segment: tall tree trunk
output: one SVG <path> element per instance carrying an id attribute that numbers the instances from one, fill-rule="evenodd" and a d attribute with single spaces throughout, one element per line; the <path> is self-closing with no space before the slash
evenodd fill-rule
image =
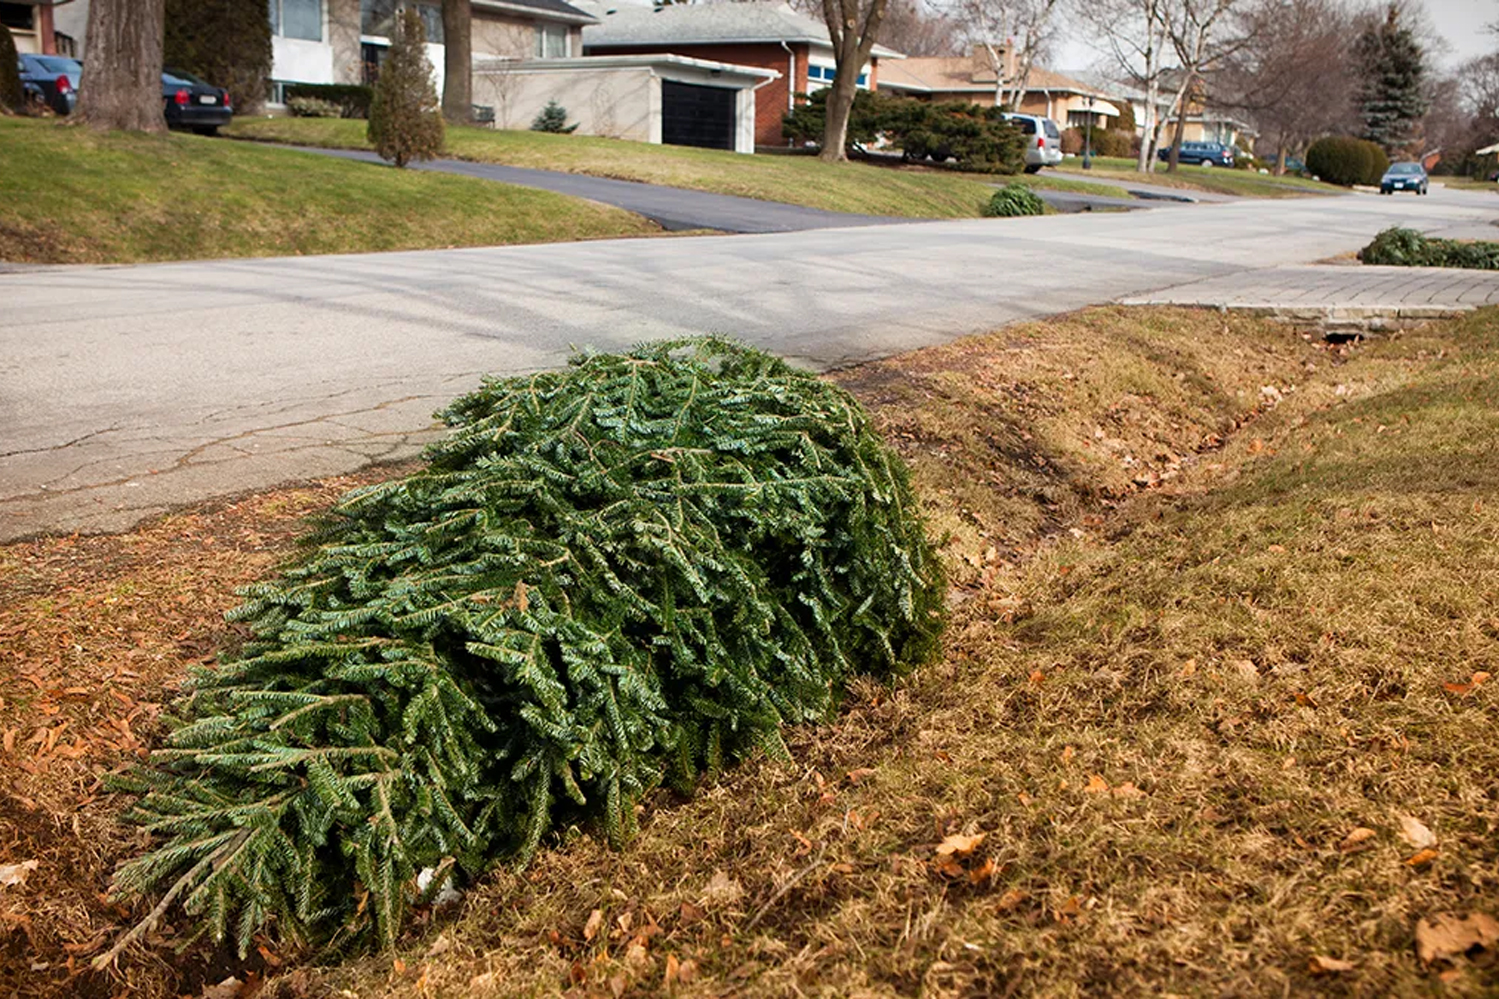
<path id="1" fill-rule="evenodd" d="M 1183 142 L 1185 129 L 1186 108 L 1184 103 L 1179 109 L 1176 119 L 1172 144 L 1168 160 L 1168 173 L 1174 173 L 1178 171 L 1181 148 Z"/>
<path id="2" fill-rule="evenodd" d="M 84 67 L 80 84 L 77 117 L 94 129 L 165 132 L 161 81 L 164 40 L 164 0 L 91 0 L 88 18 Z"/>
<path id="3" fill-rule="evenodd" d="M 471 0 L 442 0 L 442 17 L 445 49 L 442 109 L 445 119 L 452 124 L 468 124 L 472 118 L 472 35 Z"/>
<path id="4" fill-rule="evenodd" d="M 1287 168 L 1288 148 L 1285 138 L 1283 136 L 1278 141 L 1277 148 L 1276 163 L 1273 171 L 1275 176 L 1284 176 Z"/>
<path id="5" fill-rule="evenodd" d="M 823 141 L 819 156 L 824 162 L 841 162 L 847 159 L 845 150 L 848 124 L 857 87 L 857 76 L 870 58 L 887 4 L 887 0 L 863 0 L 868 4 L 861 9 L 861 0 L 823 0 L 824 17 L 835 52 L 836 73 L 827 102 Z"/>

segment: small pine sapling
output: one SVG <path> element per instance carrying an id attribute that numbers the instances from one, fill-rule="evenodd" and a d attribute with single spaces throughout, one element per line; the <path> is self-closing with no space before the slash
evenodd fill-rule
<path id="1" fill-rule="evenodd" d="M 381 157 L 402 168 L 412 161 L 430 160 L 440 155 L 444 142 L 444 124 L 430 64 L 425 53 L 426 36 L 419 13 L 414 6 L 408 6 L 396 21 L 395 36 L 380 69 L 371 104 L 367 134 L 369 141 Z"/>
<path id="2" fill-rule="evenodd" d="M 530 127 L 531 130 L 556 134 L 571 134 L 579 127 L 578 123 L 567 125 L 567 110 L 553 98 L 533 120 Z"/>

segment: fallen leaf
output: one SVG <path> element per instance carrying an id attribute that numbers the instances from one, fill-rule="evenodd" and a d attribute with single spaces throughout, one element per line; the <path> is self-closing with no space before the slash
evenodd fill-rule
<path id="1" fill-rule="evenodd" d="M 996 905 L 997 910 L 1002 913 L 1010 912 L 1019 906 L 1024 900 L 1026 896 L 1022 891 L 1014 888 L 1008 890 L 1001 896 Z"/>
<path id="2" fill-rule="evenodd" d="M 1400 836 L 1410 845 L 1418 849 L 1423 849 L 1435 846 L 1437 842 L 1437 838 L 1428 827 L 1417 818 L 1407 815 L 1401 815 L 1399 819 L 1401 829 Z"/>
<path id="3" fill-rule="evenodd" d="M 1339 851 L 1346 854 L 1360 851 L 1368 848 L 1368 841 L 1374 838 L 1377 834 L 1375 830 L 1365 827 L 1359 827 L 1350 832 L 1339 845 Z"/>
<path id="4" fill-rule="evenodd" d="M 1263 451 L 1265 447 L 1263 440 L 1255 437 L 1250 443 L 1247 449 L 1250 454 L 1257 454 Z"/>
<path id="5" fill-rule="evenodd" d="M 991 856 L 980 867 L 969 872 L 969 879 L 972 884 L 977 885 L 984 883 L 992 879 L 997 874 L 997 867 Z"/>
<path id="6" fill-rule="evenodd" d="M 982 832 L 971 835 L 956 834 L 948 835 L 936 849 L 937 856 L 966 856 L 972 853 L 987 837 L 987 833 Z"/>
<path id="7" fill-rule="evenodd" d="M 867 778 L 877 773 L 877 770 L 873 768 L 857 768 L 846 773 L 850 783 L 857 785 Z"/>
<path id="8" fill-rule="evenodd" d="M 669 988 L 675 985 L 679 981 L 680 964 L 679 959 L 673 954 L 667 954 L 665 961 L 665 965 L 663 979 L 663 983 Z"/>
<path id="9" fill-rule="evenodd" d="M 1072 896 L 1060 907 L 1054 910 L 1053 916 L 1056 921 L 1061 922 L 1070 922 L 1072 918 L 1078 915 L 1081 911 L 1081 906 L 1080 901 L 1076 896 Z"/>
<path id="10" fill-rule="evenodd" d="M 1315 955 L 1309 961 L 1309 972 L 1314 975 L 1340 973 L 1354 970 L 1355 966 L 1352 962 L 1319 955 Z"/>
<path id="11" fill-rule="evenodd" d="M 205 986 L 198 999 L 238 999 L 245 983 L 236 977 L 231 976 L 218 983 Z"/>
<path id="12" fill-rule="evenodd" d="M 1441 914 L 1418 921 L 1415 932 L 1417 954 L 1421 961 L 1428 966 L 1439 960 L 1448 960 L 1461 955 L 1473 956 L 1474 949 L 1493 951 L 1499 947 L 1499 920 L 1485 913 L 1476 912 L 1461 918 L 1451 914 Z"/>
<path id="13" fill-rule="evenodd" d="M 948 877 L 955 878 L 961 877 L 965 874 L 965 870 L 961 863 L 951 857 L 945 857 L 936 862 L 936 868 L 938 872 Z"/>
<path id="14" fill-rule="evenodd" d="M 721 870 L 715 872 L 705 889 L 704 900 L 710 903 L 733 903 L 743 896 L 743 889 L 740 884 Z"/>
<path id="15" fill-rule="evenodd" d="M 1064 763 L 1070 762 L 1073 758 L 1075 754 L 1074 746 L 1066 745 L 1061 754 L 1061 761 Z"/>
<path id="16" fill-rule="evenodd" d="M 1437 850 L 1428 848 L 1420 850 L 1415 854 L 1408 858 L 1404 861 L 1405 865 L 1413 867 L 1421 867 L 1427 865 L 1439 855 Z"/>
<path id="17" fill-rule="evenodd" d="M 583 932 L 585 941 L 591 942 L 597 935 L 603 923 L 603 914 L 601 909 L 594 909 L 591 912 L 585 924 Z"/>
<path id="18" fill-rule="evenodd" d="M 698 967 L 696 960 L 689 959 L 681 962 L 678 971 L 678 980 L 684 985 L 689 984 L 696 978 Z"/>
<path id="19" fill-rule="evenodd" d="M 1133 799 L 1143 798 L 1146 794 L 1131 782 L 1124 782 L 1116 787 L 1112 788 L 1110 793 L 1115 797 Z"/>
<path id="20" fill-rule="evenodd" d="M 1083 789 L 1085 793 L 1094 794 L 1107 794 L 1110 790 L 1110 786 L 1100 775 L 1094 774 L 1089 779 L 1087 784 Z"/>
<path id="21" fill-rule="evenodd" d="M 16 864 L 0 865 L 0 888 L 12 886 L 23 886 L 29 874 L 40 866 L 38 860 L 29 860 Z"/>
<path id="22" fill-rule="evenodd" d="M 1185 661 L 1181 666 L 1180 673 L 1183 677 L 1188 677 L 1194 675 L 1197 670 L 1197 662 L 1194 657 Z"/>
<path id="23" fill-rule="evenodd" d="M 705 911 L 700 907 L 690 902 L 683 902 L 679 909 L 679 920 L 683 926 L 687 926 L 702 920 L 705 915 Z"/>
<path id="24" fill-rule="evenodd" d="M 405 961 L 398 957 L 393 959 L 392 970 L 397 975 L 403 975 L 405 972 L 407 967 Z"/>
<path id="25" fill-rule="evenodd" d="M 1029 677 L 1029 682 L 1036 685 L 1040 684 L 1045 680 L 1045 676 L 1043 672 L 1039 670 L 1034 670 Z"/>

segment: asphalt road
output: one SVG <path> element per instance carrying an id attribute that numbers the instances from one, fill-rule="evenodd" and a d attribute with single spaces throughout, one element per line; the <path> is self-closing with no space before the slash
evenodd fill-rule
<path id="1" fill-rule="evenodd" d="M 669 231 L 710 229 L 735 234 L 793 232 L 807 229 L 897 224 L 911 220 L 834 212 L 788 204 L 577 174 L 457 160 L 436 160 L 412 164 L 412 168 L 468 176 L 542 189 L 616 206 L 649 218 Z M 309 152 L 372 163 L 382 163 L 377 154 L 369 151 L 304 149 Z"/>
<path id="2" fill-rule="evenodd" d="M 621 348 L 644 339 L 710 331 L 732 335 L 820 369 L 937 343 L 1013 321 L 1273 264 L 1307 262 L 1355 249 L 1388 224 L 1485 232 L 1499 216 L 1499 200 L 1484 194 L 1434 191 L 1428 198 L 1361 196 L 1205 205 L 1170 211 L 908 224 L 753 236 L 661 238 L 504 248 L 108 267 L 73 267 L 0 274 L 0 540 L 46 531 L 115 530 L 181 503 L 359 467 L 372 460 L 411 455 L 431 433 L 431 413 L 487 373 L 516 373 L 558 365 L 574 347 Z"/>

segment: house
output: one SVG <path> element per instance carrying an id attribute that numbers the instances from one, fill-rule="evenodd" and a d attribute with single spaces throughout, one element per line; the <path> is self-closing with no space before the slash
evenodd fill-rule
<path id="1" fill-rule="evenodd" d="M 388 46 L 398 7 L 410 5 L 396 0 L 268 0 L 273 35 L 272 104 L 281 104 L 285 85 L 292 83 L 372 83 Z M 580 30 L 595 18 L 562 0 L 472 0 L 472 49 L 475 59 L 518 58 L 551 59 L 573 57 L 581 53 Z M 426 29 L 429 61 L 433 64 L 437 86 L 441 90 L 445 56 L 440 4 L 434 0 L 415 3 Z"/>
<path id="2" fill-rule="evenodd" d="M 753 0 L 735 3 L 673 4 L 657 8 L 625 5 L 607 6 L 592 0 L 589 10 L 596 15 L 596 23 L 583 27 L 583 48 L 587 57 L 666 54 L 776 73 L 757 92 L 754 138 L 759 146 L 785 145 L 781 127 L 782 116 L 795 104 L 796 96 L 829 86 L 835 75 L 836 60 L 827 27 L 819 20 L 803 15 L 779 0 Z M 861 69 L 857 85 L 868 90 L 878 85 L 883 61 L 903 58 L 900 53 L 876 45 L 868 65 Z"/>
<path id="3" fill-rule="evenodd" d="M 1012 51 L 1000 47 L 992 58 L 985 47 L 976 45 L 968 56 L 909 58 L 889 64 L 879 79 L 879 91 L 929 101 L 963 101 L 988 106 L 1010 101 L 1018 84 L 1019 71 Z M 1017 111 L 1051 118 L 1064 127 L 1083 127 L 1091 113 L 1095 127 L 1106 127 L 1108 118 L 1117 117 L 1120 112 L 1107 93 L 1084 82 L 1035 66 L 1027 74 Z"/>
<path id="4" fill-rule="evenodd" d="M 73 35 L 58 30 L 55 7 L 70 3 L 72 0 L 24 0 L 24 2 L 0 2 L 0 24 L 9 30 L 19 53 L 76 56 L 80 50 Z"/>
<path id="5" fill-rule="evenodd" d="M 1210 103 L 1200 100 L 1189 100 L 1184 128 L 1183 141 L 1197 142 L 1201 141 L 1220 142 L 1226 145 L 1242 144 L 1251 146 L 1258 133 L 1254 125 L 1230 113 L 1214 109 Z M 1137 134 L 1144 135 L 1146 95 L 1142 89 L 1103 77 L 1084 73 L 1075 74 L 1100 91 L 1108 93 L 1117 103 L 1130 103 L 1137 126 Z M 1166 82 L 1156 100 L 1158 121 L 1168 115 L 1171 98 L 1170 81 Z M 1175 117 L 1171 117 L 1164 135 L 1163 146 L 1174 140 Z"/>

